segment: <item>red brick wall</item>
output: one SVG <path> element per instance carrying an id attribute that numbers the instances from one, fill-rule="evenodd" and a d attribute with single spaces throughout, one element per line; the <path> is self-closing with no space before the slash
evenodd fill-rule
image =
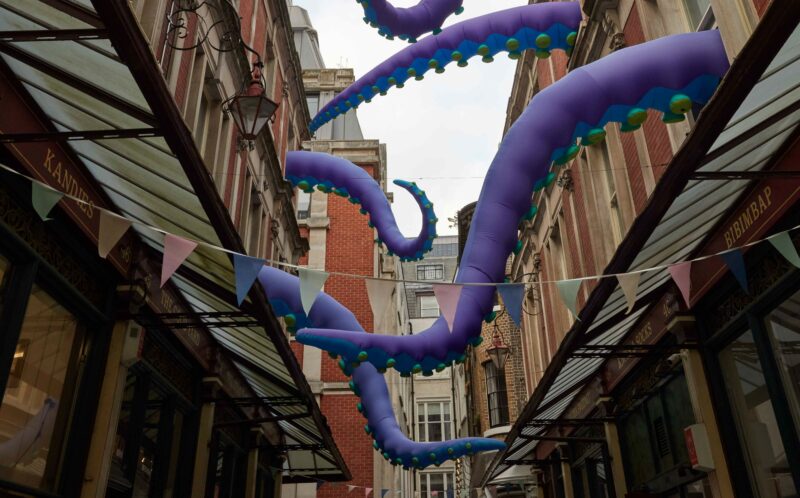
<path id="1" fill-rule="evenodd" d="M 758 12 L 759 17 L 763 16 L 764 13 L 771 2 L 771 0 L 754 0 L 753 2 L 756 8 L 757 14 Z"/>
<path id="2" fill-rule="evenodd" d="M 329 220 L 329 227 L 326 238 L 326 271 L 370 276 L 374 275 L 374 232 L 368 225 L 368 217 L 360 214 L 359 207 L 336 195 L 329 195 L 327 211 Z M 373 487 L 373 467 L 374 451 L 371 438 L 364 431 L 365 419 L 356 411 L 356 405 L 359 400 L 355 395 L 323 394 L 321 400 L 321 408 L 331 427 L 334 438 L 353 476 L 352 485 Z M 373 317 L 364 281 L 331 275 L 325 285 L 325 291 L 354 313 L 361 324 L 368 331 L 373 331 Z M 326 354 L 322 354 L 321 378 L 326 382 L 348 382 L 335 361 Z M 317 493 L 318 498 L 340 498 L 347 488 L 323 486 Z M 373 174 L 373 167 L 364 167 L 368 173 Z"/>
<path id="3" fill-rule="evenodd" d="M 321 402 L 321 409 L 327 418 L 337 445 L 354 479 L 348 483 L 353 485 L 365 487 L 373 487 L 373 465 L 374 451 L 371 438 L 365 433 L 364 428 L 366 421 L 356 410 L 358 399 L 355 395 L 331 395 L 323 396 Z M 348 493 L 343 485 L 334 487 L 327 485 L 317 490 L 317 498 L 341 498 Z M 353 497 L 363 496 L 364 489 L 357 489 L 352 492 Z"/>

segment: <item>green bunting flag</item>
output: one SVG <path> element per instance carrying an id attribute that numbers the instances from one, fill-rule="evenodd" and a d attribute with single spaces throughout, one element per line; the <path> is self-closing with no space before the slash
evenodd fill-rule
<path id="1" fill-rule="evenodd" d="M 581 279 L 574 279 L 572 280 L 557 281 L 556 283 L 559 293 L 564 303 L 576 319 L 578 319 L 578 313 L 576 308 L 577 304 L 577 295 L 583 280 Z"/>
<path id="2" fill-rule="evenodd" d="M 767 239 L 782 256 L 793 265 L 798 268 L 800 268 L 800 257 L 794 244 L 788 232 L 781 232 Z"/>
<path id="3" fill-rule="evenodd" d="M 31 200 L 33 208 L 42 220 L 46 221 L 50 220 L 49 214 L 56 204 L 63 198 L 64 194 L 60 192 L 51 189 L 38 182 L 34 181 L 31 184 Z"/>

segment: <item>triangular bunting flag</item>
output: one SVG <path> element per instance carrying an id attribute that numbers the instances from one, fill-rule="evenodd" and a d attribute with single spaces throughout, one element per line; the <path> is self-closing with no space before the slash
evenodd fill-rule
<path id="1" fill-rule="evenodd" d="M 51 189 L 36 181 L 32 181 L 31 184 L 31 201 L 34 209 L 42 220 L 45 221 L 51 220 L 48 216 L 50 212 L 65 194 Z"/>
<path id="2" fill-rule="evenodd" d="M 129 220 L 115 215 L 103 210 L 99 210 L 98 252 L 100 257 L 105 259 L 112 249 L 119 241 L 132 224 Z"/>
<path id="3" fill-rule="evenodd" d="M 381 492 L 381 498 L 386 498 L 384 497 L 388 494 L 390 490 L 388 489 L 382 489 Z"/>
<path id="4" fill-rule="evenodd" d="M 628 274 L 623 274 L 617 275 L 617 279 L 626 299 L 627 306 L 626 314 L 631 312 L 636 302 L 636 296 L 641 277 L 641 273 L 632 273 Z"/>
<path id="5" fill-rule="evenodd" d="M 365 282 L 367 293 L 375 322 L 377 322 L 379 316 L 382 316 L 389 305 L 391 301 L 393 291 L 397 285 L 395 281 L 389 280 L 366 279 Z"/>
<path id="6" fill-rule="evenodd" d="M 453 331 L 454 321 L 459 300 L 463 286 L 459 285 L 434 284 L 433 288 L 438 304 L 451 332 Z"/>
<path id="7" fill-rule="evenodd" d="M 673 280 L 679 289 L 687 307 L 690 307 L 691 277 L 691 261 L 684 262 L 669 266 L 669 272 Z"/>
<path id="8" fill-rule="evenodd" d="M 577 304 L 577 295 L 583 280 L 581 279 L 573 279 L 571 280 L 557 281 L 556 284 L 560 295 L 564 303 L 576 319 L 578 318 L 578 313 L 576 308 Z"/>
<path id="9" fill-rule="evenodd" d="M 800 256 L 788 232 L 781 232 L 769 238 L 768 240 L 783 257 L 793 265 L 800 268 Z"/>
<path id="10" fill-rule="evenodd" d="M 305 313 L 308 315 L 315 301 L 317 296 L 321 291 L 329 275 L 327 272 L 311 270 L 304 268 L 299 268 L 301 302 Z"/>
<path id="11" fill-rule="evenodd" d="M 740 285 L 747 294 L 749 290 L 745 265 L 743 255 L 740 249 L 735 249 L 721 254 L 722 258 L 733 274 Z"/>
<path id="12" fill-rule="evenodd" d="M 266 260 L 262 259 L 234 253 L 233 258 L 235 273 L 235 278 L 237 302 L 240 307 L 242 304 L 260 271 L 266 262 Z"/>
<path id="13" fill-rule="evenodd" d="M 365 488 L 365 498 L 369 496 L 372 491 L 373 488 Z"/>
<path id="14" fill-rule="evenodd" d="M 497 284 L 497 290 L 501 297 L 506 310 L 517 327 L 521 327 L 522 309 L 522 304 L 525 288 L 525 284 Z"/>
<path id="15" fill-rule="evenodd" d="M 348 491 L 348 493 L 353 491 L 356 487 L 357 486 L 351 485 L 347 485 Z"/>
<path id="16" fill-rule="evenodd" d="M 196 242 L 189 240 L 170 234 L 166 234 L 164 240 L 164 247 L 161 278 L 161 287 L 163 287 L 168 280 L 183 263 L 190 254 L 194 251 L 198 244 Z"/>

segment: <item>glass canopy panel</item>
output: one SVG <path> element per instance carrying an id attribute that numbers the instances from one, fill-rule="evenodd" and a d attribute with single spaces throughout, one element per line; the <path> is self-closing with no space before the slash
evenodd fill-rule
<path id="1" fill-rule="evenodd" d="M 124 64 L 77 42 L 60 40 L 53 41 L 17 42 L 14 46 L 29 54 L 41 59 L 51 65 L 78 78 L 83 78 L 102 75 L 103 89 L 111 93 L 119 99 L 144 110 L 149 110 L 149 106 L 129 70 Z"/>
<path id="2" fill-rule="evenodd" d="M 0 4 L 3 8 L 2 17 L 12 12 L 29 19 L 42 26 L 45 26 L 51 29 L 80 29 L 91 28 L 91 26 L 66 13 L 48 5 L 40 0 L 0 0 Z"/>

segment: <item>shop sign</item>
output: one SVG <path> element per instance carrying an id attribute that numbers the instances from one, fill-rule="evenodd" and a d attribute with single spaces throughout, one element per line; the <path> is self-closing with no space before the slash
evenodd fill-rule
<path id="1" fill-rule="evenodd" d="M 80 228 L 93 244 L 98 244 L 97 235 L 99 231 L 99 216 L 96 207 L 108 207 L 107 201 L 94 182 L 77 163 L 70 151 L 57 142 L 26 142 L 6 144 L 7 148 L 24 167 L 30 175 L 57 190 L 79 199 L 84 202 L 64 200 L 59 204 Z M 0 114 L 0 134 L 23 130 L 31 133 L 51 131 L 37 118 L 36 113 L 16 90 L 15 86 L 7 79 L 7 75 L 0 74 L 0 92 L 3 110 Z M 132 261 L 132 243 L 135 239 L 129 232 L 110 253 L 107 259 L 123 274 L 127 273 Z"/>
<path id="2" fill-rule="evenodd" d="M 667 333 L 667 321 L 674 315 L 671 302 L 675 299 L 669 294 L 664 294 L 638 323 L 634 329 L 621 344 L 630 346 L 647 345 L 654 345 Z M 639 361 L 638 357 L 619 357 L 609 359 L 605 364 L 601 374 L 606 392 L 610 392 L 618 383 L 633 367 Z"/>
<path id="3" fill-rule="evenodd" d="M 767 178 L 758 183 L 749 195 L 741 201 L 733 212 L 715 232 L 700 254 L 715 254 L 732 248 L 739 247 L 763 237 L 769 230 L 800 198 L 800 180 L 775 177 Z M 729 270 L 720 258 L 712 258 L 692 263 L 692 305 L 702 298 Z M 771 171 L 794 171 L 800 160 L 800 143 L 797 143 Z M 744 247 L 741 251 L 745 252 L 749 249 Z"/>

